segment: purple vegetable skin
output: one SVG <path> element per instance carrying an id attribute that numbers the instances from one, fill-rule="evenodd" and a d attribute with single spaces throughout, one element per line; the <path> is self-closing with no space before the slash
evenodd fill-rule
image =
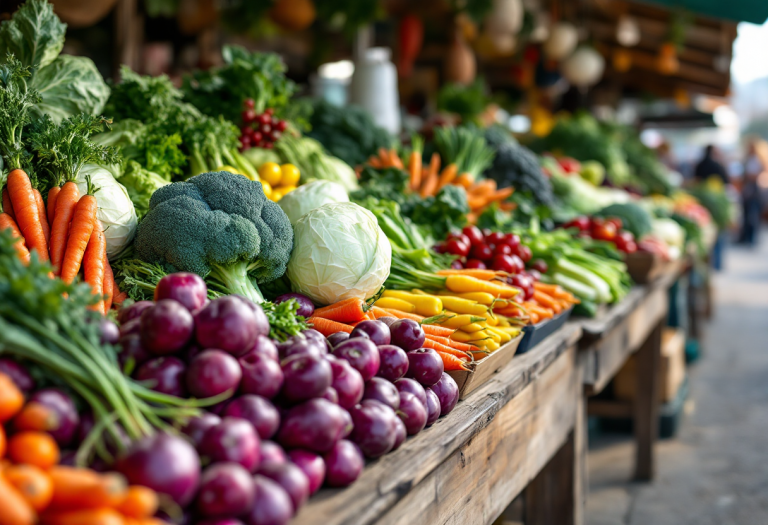
<path id="1" fill-rule="evenodd" d="M 119 341 L 120 350 L 118 354 L 118 361 L 124 373 L 130 375 L 141 365 L 153 357 L 153 355 L 147 351 L 142 342 L 139 334 L 130 334 L 122 337 Z"/>
<path id="2" fill-rule="evenodd" d="M 68 394 L 56 388 L 46 388 L 36 391 L 29 399 L 30 402 L 35 402 L 44 406 L 54 413 L 57 423 L 57 427 L 47 431 L 56 441 L 61 446 L 66 446 L 71 442 L 79 426 L 80 420 L 77 410 L 74 403 Z"/>
<path id="3" fill-rule="evenodd" d="M 352 442 L 347 440 L 339 440 L 330 452 L 324 455 L 323 459 L 326 473 L 325 478 L 326 484 L 332 487 L 344 487 L 349 485 L 355 481 L 363 471 L 364 465 L 364 457 L 358 446 Z"/>
<path id="4" fill-rule="evenodd" d="M 426 387 L 430 386 L 439 381 L 444 371 L 444 366 L 442 360 L 434 349 L 422 348 L 408 352 L 409 366 L 406 376 L 415 379 L 421 384 Z"/>
<path id="5" fill-rule="evenodd" d="M 340 439 L 349 431 L 348 422 L 341 407 L 324 399 L 315 398 L 294 407 L 289 410 L 278 433 L 277 441 L 288 449 L 301 448 L 321 453 L 327 452 Z"/>
<path id="6" fill-rule="evenodd" d="M 299 306 L 296 314 L 303 317 L 307 318 L 311 317 L 315 309 L 314 305 L 308 297 L 298 293 L 288 293 L 276 297 L 273 302 L 276 304 L 282 303 L 292 299 L 296 300 Z"/>
<path id="7" fill-rule="evenodd" d="M 331 385 L 333 378 L 331 364 L 321 356 L 305 354 L 306 355 L 295 355 L 284 360 L 281 364 L 284 380 L 281 394 L 290 402 L 299 402 L 319 396 Z"/>
<path id="8" fill-rule="evenodd" d="M 241 297 L 230 295 L 213 300 L 195 315 L 195 335 L 199 344 L 206 348 L 219 348 L 235 356 L 241 355 L 253 347 L 259 335 L 267 336 L 269 332 L 269 327 L 262 309 Z M 260 319 L 264 316 L 264 322 Z"/>
<path id="9" fill-rule="evenodd" d="M 142 343 L 147 350 L 156 355 L 165 355 L 174 353 L 182 349 L 191 341 L 195 326 L 192 314 L 180 303 L 171 299 L 163 299 L 142 312 L 140 333 Z"/>
<path id="10" fill-rule="evenodd" d="M 0 358 L 0 373 L 7 375 L 16 386 L 25 394 L 31 392 L 35 387 L 35 382 L 34 380 L 25 367 L 14 360 L 9 358 Z"/>
<path id="11" fill-rule="evenodd" d="M 199 446 L 206 431 L 212 427 L 216 426 L 221 422 L 221 418 L 216 414 L 209 412 L 204 412 L 197 416 L 191 418 L 187 424 L 182 428 L 182 432 L 191 439 L 195 447 L 199 447 Z"/>
<path id="12" fill-rule="evenodd" d="M 430 387 L 432 391 L 436 394 L 440 402 L 441 408 L 440 416 L 444 416 L 451 412 L 454 408 L 459 398 L 459 391 L 458 386 L 453 378 L 446 373 L 443 373 L 439 381 Z"/>
<path id="13" fill-rule="evenodd" d="M 365 387 L 363 399 L 373 399 L 381 402 L 394 410 L 398 408 L 400 399 L 398 389 L 388 380 L 378 377 L 374 377 L 365 383 Z"/>
<path id="14" fill-rule="evenodd" d="M 426 338 L 425 334 L 419 323 L 410 319 L 402 319 L 393 323 L 390 327 L 391 339 L 391 343 L 407 351 L 415 350 L 421 348 Z"/>
<path id="15" fill-rule="evenodd" d="M 385 316 L 377 318 L 377 320 L 382 322 L 388 326 L 389 328 L 394 323 L 398 321 L 399 320 L 395 317 L 388 316 Z"/>
<path id="16" fill-rule="evenodd" d="M 141 315 L 143 311 L 153 306 L 153 301 L 139 301 L 120 309 L 117 316 L 117 320 L 120 325 L 124 325 L 134 319 L 138 319 Z"/>
<path id="17" fill-rule="evenodd" d="M 426 388 L 426 395 L 427 419 L 426 426 L 428 427 L 435 423 L 439 419 L 441 411 L 441 406 L 440 401 L 437 395 L 430 388 Z"/>
<path id="18" fill-rule="evenodd" d="M 163 277 L 155 287 L 154 296 L 155 301 L 166 299 L 172 299 L 177 301 L 191 312 L 195 312 L 204 306 L 207 299 L 207 286 L 203 279 L 196 274 L 187 272 L 177 272 Z"/>
<path id="19" fill-rule="evenodd" d="M 383 322 L 376 320 L 364 320 L 357 324 L 350 334 L 350 338 L 362 336 L 366 336 L 377 346 L 390 344 L 391 340 L 390 328 Z"/>
<path id="20" fill-rule="evenodd" d="M 424 406 L 427 407 L 427 396 L 424 387 L 414 379 L 408 378 L 403 378 L 394 382 L 395 385 L 399 392 L 408 392 L 415 395 Z"/>
<path id="21" fill-rule="evenodd" d="M 393 345 L 382 345 L 378 347 L 380 358 L 380 366 L 377 375 L 389 381 L 393 382 L 405 376 L 409 366 L 409 362 L 408 357 L 405 351 L 398 347 Z"/>
<path id="22" fill-rule="evenodd" d="M 252 508 L 254 501 L 255 489 L 251 475 L 247 470 L 237 463 L 216 463 L 206 468 L 201 475 L 200 488 L 196 500 L 197 508 L 201 515 L 208 517 L 225 517 L 242 515 Z"/>
<path id="23" fill-rule="evenodd" d="M 178 358 L 171 356 L 165 356 L 151 359 L 140 366 L 134 375 L 134 379 L 138 381 L 144 382 L 147 387 L 158 392 L 178 397 L 184 397 L 186 392 L 185 383 L 185 376 L 186 368 L 183 362 Z"/>
<path id="24" fill-rule="evenodd" d="M 400 392 L 400 405 L 398 409 L 397 414 L 404 424 L 408 435 L 414 435 L 424 429 L 427 421 L 427 411 L 424 405 L 416 396 L 408 392 Z"/>
<path id="25" fill-rule="evenodd" d="M 254 504 L 246 516 L 246 521 L 248 525 L 286 525 L 290 520 L 293 515 L 293 505 L 289 496 L 281 486 L 272 480 L 264 476 L 257 474 L 254 478 L 255 493 Z"/>
<path id="26" fill-rule="evenodd" d="M 198 398 L 205 398 L 215 396 L 231 390 L 235 392 L 240 384 L 242 373 L 239 363 L 233 356 L 218 349 L 209 349 L 201 353 L 191 361 L 187 370 L 186 379 L 187 388 L 192 395 Z"/>
<path id="27" fill-rule="evenodd" d="M 277 431 L 280 424 L 280 417 L 276 407 L 266 399 L 260 396 L 248 394 L 231 400 L 222 413 L 223 417 L 232 417 L 244 419 L 253 425 L 261 439 L 270 439 Z"/>
<path id="28" fill-rule="evenodd" d="M 395 424 L 395 441 L 393 446 L 391 450 L 393 451 L 398 449 L 405 441 L 407 437 L 407 430 L 404 423 L 401 419 L 396 419 Z"/>
<path id="29" fill-rule="evenodd" d="M 308 478 L 300 468 L 291 462 L 287 462 L 282 464 L 272 464 L 264 466 L 259 469 L 258 474 L 273 480 L 281 486 L 288 494 L 291 500 L 294 514 L 306 502 L 310 494 L 310 484 Z"/>
<path id="30" fill-rule="evenodd" d="M 363 400 L 360 404 L 352 408 L 350 412 L 354 426 L 350 439 L 357 444 L 366 457 L 375 458 L 383 455 L 392 450 L 396 440 L 396 423 L 397 417 L 391 408 L 378 401 L 372 400 Z"/>
<path id="31" fill-rule="evenodd" d="M 245 394 L 255 394 L 270 399 L 277 395 L 282 387 L 284 379 L 282 368 L 278 362 L 265 354 L 252 350 L 238 359 L 242 372 L 242 378 L 240 386 L 240 391 Z"/>
<path id="32" fill-rule="evenodd" d="M 341 331 L 332 334 L 327 337 L 328 344 L 333 348 L 344 342 L 350 338 L 350 334 Z"/>
<path id="33" fill-rule="evenodd" d="M 298 449 L 293 449 L 288 454 L 289 458 L 297 467 L 303 471 L 309 481 L 309 491 L 310 495 L 315 493 L 321 486 L 325 478 L 326 472 L 325 464 L 322 458 L 314 452 Z M 341 440 L 333 447 L 336 447 Z"/>
<path id="34" fill-rule="evenodd" d="M 233 462 L 241 465 L 250 472 L 256 471 L 260 463 L 260 440 L 252 424 L 242 419 L 229 417 L 224 417 L 221 423 L 207 430 L 204 434 L 199 448 L 201 454 L 207 457 L 213 462 Z"/>
<path id="35" fill-rule="evenodd" d="M 333 387 L 329 387 L 323 391 L 319 397 L 327 400 L 333 403 L 338 404 L 339 398 L 337 391 Z"/>
<path id="36" fill-rule="evenodd" d="M 337 359 L 330 362 L 333 375 L 332 388 L 337 391 L 338 404 L 345 409 L 349 409 L 359 403 L 362 398 L 364 391 L 364 383 L 362 377 L 359 372 L 355 369 L 345 359 Z"/>
<path id="37" fill-rule="evenodd" d="M 288 456 L 281 446 L 274 442 L 267 440 L 263 440 L 260 447 L 261 459 L 260 468 L 267 464 L 278 464 L 288 462 Z"/>
<path id="38" fill-rule="evenodd" d="M 112 321 L 106 318 L 102 318 L 99 322 L 100 336 L 100 342 L 103 344 L 108 344 L 113 345 L 117 343 L 121 335 L 118 326 Z"/>
<path id="39" fill-rule="evenodd" d="M 380 364 L 380 358 L 376 345 L 369 340 L 362 337 L 355 337 L 348 340 L 334 348 L 333 354 L 337 357 L 347 360 L 361 375 L 364 381 L 371 379 L 378 371 Z"/>

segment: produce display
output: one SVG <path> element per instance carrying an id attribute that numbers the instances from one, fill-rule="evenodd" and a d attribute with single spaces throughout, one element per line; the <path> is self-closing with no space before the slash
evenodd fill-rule
<path id="1" fill-rule="evenodd" d="M 461 397 L 455 374 L 472 374 L 494 352 L 514 351 L 524 328 L 567 314 L 592 316 L 623 299 L 632 285 L 625 262 L 636 252 L 662 260 L 680 258 L 690 243 L 702 243 L 702 229 L 726 225 L 730 211 L 718 190 L 705 184 L 689 193 L 672 189 L 665 172 L 631 130 L 581 115 L 561 117 L 550 135 L 532 143 L 515 140 L 504 127 L 437 123 L 422 135 L 395 138 L 376 126 L 365 111 L 294 99 L 296 90 L 278 56 L 226 46 L 222 66 L 189 74 L 178 89 L 167 76 L 143 76 L 123 67 L 119 81 L 108 86 L 88 60 L 61 54 L 65 29 L 46 0 L 29 0 L 0 25 L 0 137 L 2 204 L 0 223 L 0 525 L 160 525 L 284 525 L 322 487 L 346 488 L 362 475 L 366 462 L 397 450 L 428 427 L 434 440 Z M 467 106 L 465 92 L 455 87 L 443 92 L 443 105 Z"/>

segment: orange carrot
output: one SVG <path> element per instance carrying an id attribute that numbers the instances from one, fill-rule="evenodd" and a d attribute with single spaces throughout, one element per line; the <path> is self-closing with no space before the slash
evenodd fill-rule
<path id="1" fill-rule="evenodd" d="M 122 304 L 128 297 L 127 293 L 123 291 L 119 291 L 119 289 L 117 285 L 115 285 L 114 290 L 118 291 L 118 293 L 113 295 L 113 304 L 118 305 Z"/>
<path id="2" fill-rule="evenodd" d="M 103 262 L 105 271 L 103 285 L 103 295 L 105 296 L 104 303 L 104 309 L 105 313 L 109 312 L 112 305 L 115 287 L 115 284 L 113 271 L 109 263 L 105 250 Z"/>
<path id="3" fill-rule="evenodd" d="M 435 152 L 432 155 L 429 166 L 420 191 L 420 196 L 423 198 L 434 195 L 437 189 L 440 164 L 440 158 L 439 154 Z"/>
<path id="4" fill-rule="evenodd" d="M 30 504 L 25 501 L 23 497 L 18 491 L 5 477 L 3 472 L 0 476 L 0 525 L 33 525 L 36 521 L 36 514 Z"/>
<path id="5" fill-rule="evenodd" d="M 34 401 L 30 401 L 17 413 L 13 420 L 13 426 L 16 431 L 35 431 L 48 432 L 59 428 L 60 422 L 58 414 L 45 405 Z"/>
<path id="6" fill-rule="evenodd" d="M 458 358 L 465 360 L 469 360 L 469 354 L 465 351 L 454 348 L 452 346 L 438 342 L 433 339 L 428 337 L 425 341 L 422 346 L 425 348 L 431 348 L 435 350 L 450 354 Z"/>
<path id="7" fill-rule="evenodd" d="M 440 270 L 436 273 L 441 276 L 460 275 L 470 276 L 479 279 L 489 281 L 497 277 L 506 275 L 500 272 L 494 270 L 480 269 L 446 269 L 444 270 Z"/>
<path id="8" fill-rule="evenodd" d="M 442 351 L 438 350 L 437 352 L 443 362 L 445 372 L 446 371 L 465 371 L 469 370 L 464 361 L 453 355 L 449 353 Z"/>
<path id="9" fill-rule="evenodd" d="M 13 218 L 8 213 L 4 212 L 0 214 L 0 230 L 10 229 L 12 237 L 19 239 L 13 244 L 19 257 L 24 263 L 28 263 L 30 259 L 30 254 L 25 244 L 24 240 L 18 227 Z"/>
<path id="10" fill-rule="evenodd" d="M 534 290 L 533 299 L 545 308 L 552 309 L 556 314 L 561 312 L 562 308 L 560 304 L 556 300 L 539 290 Z"/>
<path id="11" fill-rule="evenodd" d="M 512 202 L 504 201 L 499 204 L 499 208 L 504 211 L 512 211 L 516 209 L 517 205 L 516 203 Z"/>
<path id="12" fill-rule="evenodd" d="M 453 334 L 455 330 L 445 327 L 437 325 L 427 324 L 421 324 L 422 328 L 427 336 L 449 337 Z"/>
<path id="13" fill-rule="evenodd" d="M 409 160 L 409 165 L 408 169 L 410 176 L 410 188 L 414 191 L 418 191 L 421 185 L 422 163 L 421 153 L 415 150 L 411 154 Z"/>
<path id="14" fill-rule="evenodd" d="M 159 503 L 157 494 L 151 489 L 141 486 L 130 486 L 124 500 L 117 506 L 117 510 L 125 516 L 135 518 L 147 518 L 152 516 L 157 512 Z"/>
<path id="15" fill-rule="evenodd" d="M 379 168 L 383 167 L 381 161 L 376 157 L 372 157 L 368 160 L 368 164 L 372 167 L 375 168 Z"/>
<path id="16" fill-rule="evenodd" d="M 465 172 L 460 175 L 455 179 L 454 183 L 467 189 L 471 187 L 474 180 L 471 174 Z"/>
<path id="17" fill-rule="evenodd" d="M 8 441 L 8 456 L 14 463 L 22 463 L 34 465 L 43 469 L 47 469 L 57 464 L 60 457 L 60 452 L 56 443 L 48 433 L 32 431 L 25 431 L 14 434 Z"/>
<path id="18" fill-rule="evenodd" d="M 38 210 L 41 226 L 43 230 L 46 240 L 48 247 L 50 244 L 50 230 L 44 201 L 40 192 L 36 188 L 33 191 Z"/>
<path id="19" fill-rule="evenodd" d="M 391 164 L 395 167 L 400 169 L 404 169 L 404 166 L 402 161 L 394 148 L 389 151 L 389 156 Z"/>
<path id="20" fill-rule="evenodd" d="M 79 191 L 77 185 L 72 181 L 68 181 L 62 187 L 56 198 L 56 203 L 54 215 L 54 220 L 51 226 L 51 246 L 50 255 L 55 275 L 60 275 L 67 244 L 69 229 L 79 198 Z"/>
<path id="21" fill-rule="evenodd" d="M 102 295 L 104 288 L 104 277 L 105 273 L 104 262 L 106 258 L 106 239 L 102 229 L 101 222 L 97 219 L 83 257 L 84 280 L 92 287 L 92 293 Z M 100 298 L 99 302 L 92 306 L 92 309 L 101 313 L 106 314 L 104 300 Z"/>
<path id="22" fill-rule="evenodd" d="M 459 342 L 454 340 L 449 337 L 436 336 L 432 335 L 427 335 L 427 338 L 460 351 L 465 352 L 472 352 L 480 349 L 476 346 L 466 343 Z"/>
<path id="23" fill-rule="evenodd" d="M 485 196 L 477 196 L 469 195 L 467 199 L 467 203 L 469 207 L 473 212 L 485 207 L 488 203 L 488 198 Z"/>
<path id="24" fill-rule="evenodd" d="M 0 373 L 0 425 L 14 417 L 20 411 L 24 405 L 24 398 L 23 394 L 8 375 Z"/>
<path id="25" fill-rule="evenodd" d="M 7 186 L 5 186 L 2 191 L 2 211 L 11 216 L 15 221 L 15 216 L 12 204 L 8 190 Z"/>
<path id="26" fill-rule="evenodd" d="M 26 173 L 19 169 L 13 169 L 7 177 L 7 186 L 15 217 L 21 233 L 29 250 L 37 250 L 40 261 L 49 261 L 48 246 L 40 219 L 39 211 L 30 180 Z"/>
<path id="27" fill-rule="evenodd" d="M 443 187 L 448 184 L 452 183 L 456 177 L 458 173 L 458 167 L 455 163 L 451 163 L 443 169 L 438 181 L 437 190 L 441 189 Z"/>
<path id="28" fill-rule="evenodd" d="M 514 187 L 508 187 L 501 189 L 497 190 L 487 198 L 487 202 L 489 203 L 503 200 L 511 196 L 514 192 Z"/>
<path id="29" fill-rule="evenodd" d="M 368 308 L 364 300 L 357 298 L 350 298 L 325 307 L 314 310 L 313 316 L 321 317 L 332 321 L 336 321 L 342 323 L 355 323 L 366 319 L 366 315 Z"/>
<path id="30" fill-rule="evenodd" d="M 47 213 L 48 223 L 52 229 L 55 214 L 55 210 L 57 198 L 61 190 L 61 186 L 55 186 L 48 191 L 47 209 Z"/>
<path id="31" fill-rule="evenodd" d="M 529 319 L 531 324 L 537 324 L 540 320 L 540 319 L 539 315 L 534 312 L 530 312 L 529 315 Z"/>
<path id="32" fill-rule="evenodd" d="M 58 510 L 73 509 L 93 509 L 101 507 L 117 507 L 126 497 L 128 493 L 128 487 L 125 480 L 121 475 L 113 473 L 107 474 L 100 474 L 92 470 L 58 465 L 48 470 L 53 484 L 53 497 L 51 501 L 51 508 Z"/>
<path id="33" fill-rule="evenodd" d="M 7 447 L 7 439 L 4 427 L 0 426 L 0 457 L 4 457 Z M 0 475 L 5 467 L 6 460 L 0 460 Z"/>
<path id="34" fill-rule="evenodd" d="M 40 468 L 30 465 L 12 465 L 4 470 L 3 474 L 6 479 L 20 494 L 24 499 L 35 511 L 40 512 L 46 509 L 50 503 L 53 493 L 53 485 L 51 480 L 47 473 Z"/>
<path id="35" fill-rule="evenodd" d="M 495 181 L 491 179 L 486 179 L 482 181 L 477 182 L 470 187 L 468 191 L 468 194 L 475 196 L 489 195 L 496 191 L 497 185 Z"/>
<path id="36" fill-rule="evenodd" d="M 77 275 L 80 269 L 85 251 L 96 224 L 97 204 L 96 199 L 91 192 L 80 198 L 75 208 L 75 212 L 71 223 L 69 236 L 61 267 L 61 278 L 67 283 L 71 283 Z"/>
<path id="37" fill-rule="evenodd" d="M 353 330 L 352 326 L 320 317 L 310 317 L 307 321 L 314 329 L 318 331 L 326 337 L 334 333 L 341 331 L 349 333 Z"/>
<path id="38" fill-rule="evenodd" d="M 523 305 L 530 315 L 536 314 L 539 318 L 546 319 L 552 318 L 554 316 L 554 312 L 551 310 L 543 307 L 532 302 L 528 301 L 528 302 L 523 303 Z"/>
<path id="39" fill-rule="evenodd" d="M 424 317 L 416 314 L 413 314 L 396 310 L 387 308 L 388 309 L 384 309 L 387 313 L 388 316 L 392 317 L 396 317 L 400 319 L 410 319 L 415 321 L 420 322 L 424 319 Z"/>
<path id="40" fill-rule="evenodd" d="M 124 525 L 123 517 L 115 510 L 110 508 L 103 508 L 79 510 L 74 510 L 59 512 L 47 512 L 42 515 L 42 522 L 46 525 Z"/>

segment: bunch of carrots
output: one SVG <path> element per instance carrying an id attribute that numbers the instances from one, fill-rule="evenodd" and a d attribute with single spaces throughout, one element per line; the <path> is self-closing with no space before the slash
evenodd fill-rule
<path id="1" fill-rule="evenodd" d="M 101 474 L 93 470 L 60 465 L 60 451 L 54 439 L 43 430 L 28 430 L 35 427 L 43 428 L 48 414 L 33 402 L 25 403 L 24 395 L 7 375 L 0 373 L 0 525 L 162 525 L 162 521 L 152 518 L 158 510 L 158 495 L 150 489 L 140 486 L 129 486 L 121 475 L 114 473 Z"/>
<path id="2" fill-rule="evenodd" d="M 410 178 L 410 191 L 418 193 L 423 198 L 433 196 L 446 185 L 451 184 L 464 187 L 467 192 L 468 202 L 471 212 L 468 218 L 469 222 L 474 224 L 481 213 L 494 202 L 498 202 L 500 208 L 506 211 L 512 211 L 516 204 L 504 201 L 513 194 L 514 189 L 510 187 L 499 190 L 495 181 L 487 179 L 476 182 L 473 176 L 468 173 L 459 173 L 457 164 L 451 163 L 441 169 L 441 156 L 436 152 L 432 154 L 429 164 L 425 166 L 423 162 L 420 141 L 415 141 L 406 166 L 395 150 L 380 148 L 377 155 L 371 156 L 367 161 L 369 165 L 375 168 L 385 168 L 392 167 L 407 170 Z"/>
<path id="3" fill-rule="evenodd" d="M 35 251 L 41 260 L 50 261 L 54 269 L 54 274 L 70 284 L 82 270 L 83 278 L 92 288 L 94 293 L 104 296 L 93 308 L 105 314 L 114 302 L 119 302 L 124 298 L 115 284 L 112 269 L 107 260 L 105 235 L 101 224 L 97 217 L 97 202 L 94 194 L 97 190 L 88 180 L 88 192 L 81 196 L 76 183 L 71 180 L 48 191 L 47 208 L 40 192 L 33 188 L 28 176 L 22 169 L 14 169 L 9 174 L 2 195 L 3 210 L 0 214 L 0 229 L 10 229 L 17 242 L 15 246 L 19 256 L 25 262 L 29 260 L 31 251 Z"/>

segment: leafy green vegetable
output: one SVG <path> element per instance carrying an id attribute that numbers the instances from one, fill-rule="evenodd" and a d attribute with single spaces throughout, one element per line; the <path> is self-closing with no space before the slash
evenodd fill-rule
<path id="1" fill-rule="evenodd" d="M 445 84 L 438 93 L 437 98 L 437 110 L 454 113 L 460 116 L 463 122 L 467 123 L 476 121 L 491 101 L 490 97 L 487 94 L 487 87 L 485 83 L 481 78 L 477 78 L 474 82 L 466 86 L 462 84 L 452 83 Z"/>
<path id="2" fill-rule="evenodd" d="M 493 163 L 494 157 L 494 150 L 488 146 L 482 132 L 476 128 L 464 126 L 444 127 L 435 129 L 434 138 L 435 144 L 445 164 L 453 163 L 457 165 L 459 173 L 468 173 L 475 179 Z"/>
<path id="3" fill-rule="evenodd" d="M 51 5 L 45 0 L 27 0 L 11 18 L 0 25 L 0 61 L 13 52 L 22 64 L 32 68 L 32 76 L 29 82 L 30 88 L 38 91 L 42 99 L 31 109 L 33 116 L 40 117 L 47 112 L 55 122 L 82 112 L 92 115 L 100 114 L 111 92 L 92 61 L 87 58 L 59 54 L 63 47 L 66 27 L 54 13 Z"/>
<path id="4" fill-rule="evenodd" d="M 353 169 L 341 159 L 326 154 L 320 143 L 313 139 L 305 137 L 299 138 L 288 135 L 284 135 L 275 145 L 275 150 L 284 161 L 295 165 L 300 170 L 302 183 L 314 180 L 325 180 L 340 183 L 348 192 L 358 189 L 357 177 Z"/>
<path id="5" fill-rule="evenodd" d="M 629 231 L 634 235 L 636 239 L 640 239 L 651 231 L 653 217 L 647 210 L 638 204 L 633 202 L 619 203 L 608 206 L 602 209 L 597 215 L 604 217 L 615 217 L 621 219 L 623 224 L 623 228 Z"/>
<path id="6" fill-rule="evenodd" d="M 395 201 L 401 205 L 418 199 L 417 195 L 407 193 L 409 190 L 409 176 L 407 172 L 398 168 L 389 168 L 377 169 L 366 165 L 360 173 L 360 189 L 351 193 L 350 198 L 355 201 L 360 202 L 364 201 L 368 196 L 378 199 L 390 199 Z"/>
<path id="7" fill-rule="evenodd" d="M 125 168 L 117 179 L 126 189 L 135 209 L 137 217 L 140 219 L 148 212 L 150 200 L 155 191 L 164 186 L 170 184 L 170 181 L 156 173 L 144 168 L 136 161 L 128 160 L 124 163 Z"/>
<path id="8" fill-rule="evenodd" d="M 342 108 L 323 100 L 312 100 L 313 112 L 309 121 L 311 129 L 306 135 L 321 143 L 330 154 L 339 158 L 351 166 L 356 166 L 362 164 L 372 155 L 376 154 L 379 148 L 387 148 L 391 147 L 393 140 L 391 135 L 384 129 L 377 126 L 368 112 L 358 106 L 346 106 Z"/>
<path id="9" fill-rule="evenodd" d="M 463 187 L 452 185 L 446 185 L 438 191 L 436 195 L 416 202 L 410 210 L 405 210 L 406 215 L 417 224 L 429 228 L 435 238 L 442 239 L 451 231 L 460 229 L 467 224 L 467 215 L 470 211 L 468 204 L 466 192 Z"/>
<path id="10" fill-rule="evenodd" d="M 28 159 L 29 155 L 22 142 L 23 127 L 30 122 L 29 109 L 39 101 L 39 96 L 34 90 L 28 90 L 25 80 L 30 75 L 29 66 L 24 66 L 10 54 L 4 64 L 0 65 L 0 154 L 4 161 L 4 167 L 8 170 L 21 168 Z"/>

